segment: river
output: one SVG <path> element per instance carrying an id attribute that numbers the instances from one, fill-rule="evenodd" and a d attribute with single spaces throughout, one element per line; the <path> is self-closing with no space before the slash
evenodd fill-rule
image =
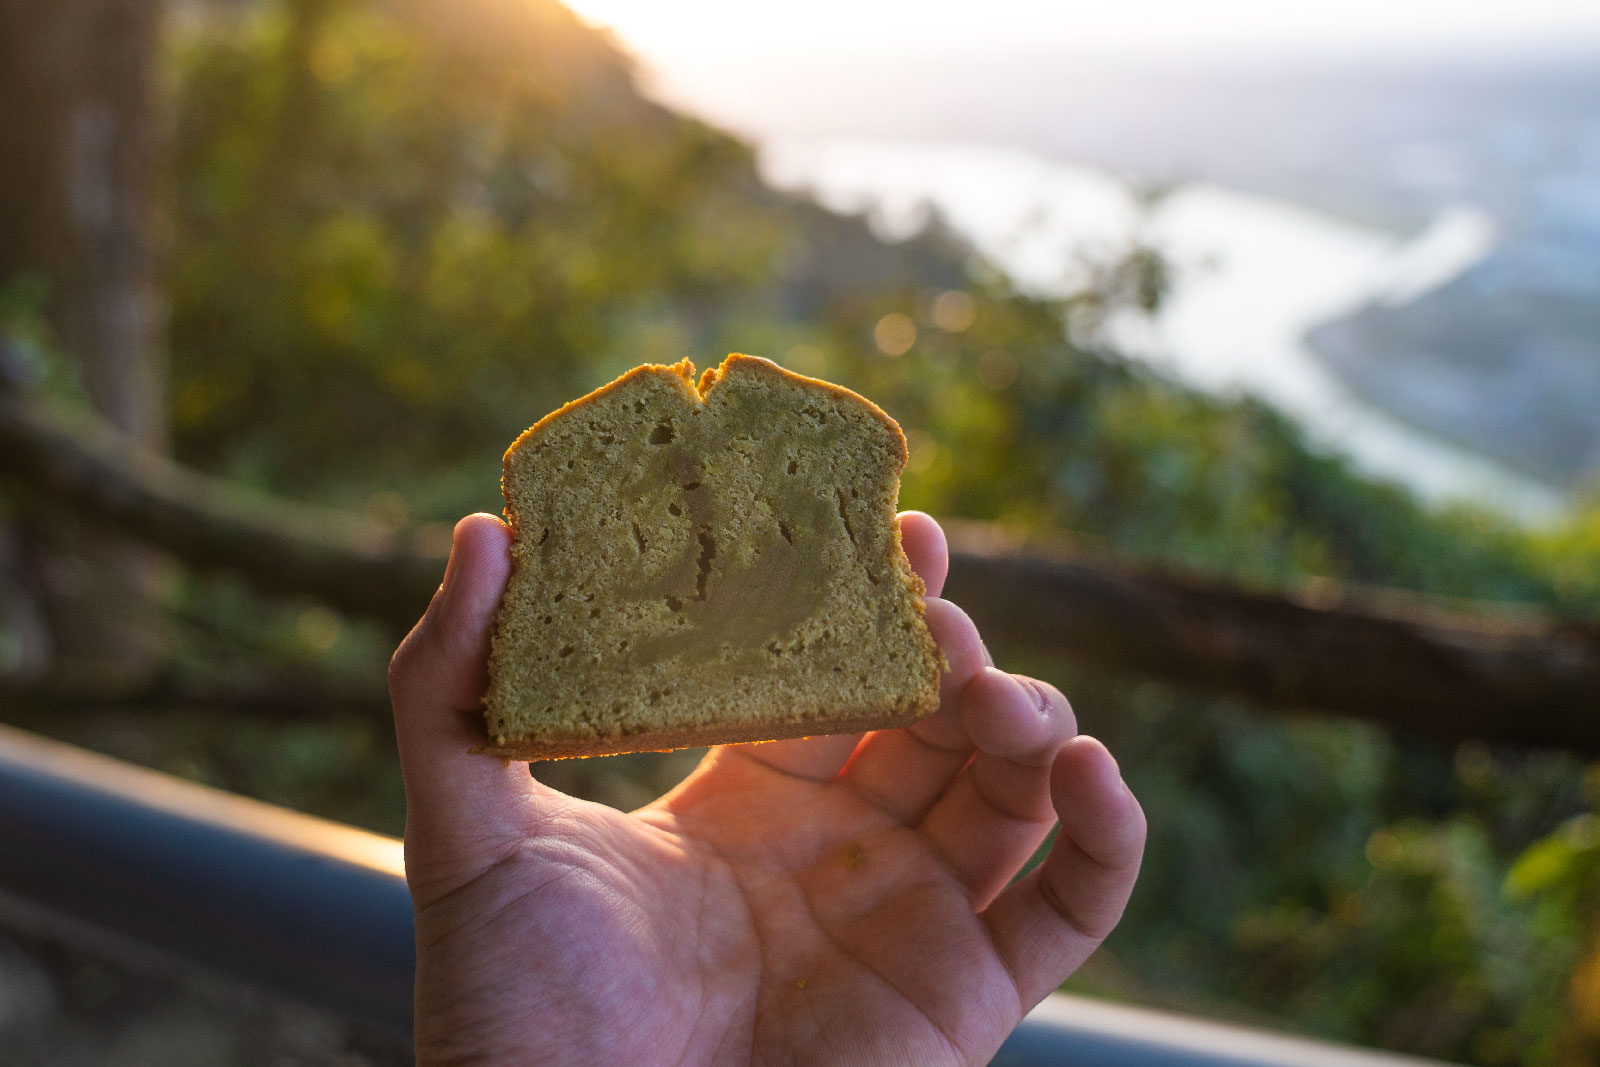
<path id="1" fill-rule="evenodd" d="M 1043 296 L 1064 296 L 1082 287 L 1094 262 L 1104 262 L 1139 241 L 1159 250 L 1173 269 L 1173 291 L 1153 318 L 1124 312 L 1106 325 L 1109 341 L 1130 356 L 1156 365 L 1178 379 L 1218 395 L 1253 394 L 1295 418 L 1316 446 L 1344 454 L 1367 475 L 1403 484 L 1428 503 L 1471 502 L 1540 526 L 1558 520 L 1570 507 L 1565 493 L 1490 459 L 1434 437 L 1362 401 L 1325 370 L 1304 341 L 1309 328 L 1373 301 L 1403 304 L 1455 278 L 1494 248 L 1494 224 L 1486 214 L 1463 204 L 1445 208 L 1418 234 L 1400 235 L 1358 225 L 1285 202 L 1205 184 L 1188 184 L 1145 196 L 1106 172 L 1056 163 L 1025 151 L 975 144 L 836 138 L 768 138 L 759 145 L 763 176 L 776 187 L 808 192 L 835 211 L 865 212 L 877 232 L 893 240 L 916 232 L 934 211 L 1021 290 Z"/>

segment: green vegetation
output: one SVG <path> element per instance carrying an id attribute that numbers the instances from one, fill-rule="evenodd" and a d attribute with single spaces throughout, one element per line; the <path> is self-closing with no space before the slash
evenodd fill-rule
<path id="1" fill-rule="evenodd" d="M 1468 510 L 1439 514 L 1308 449 L 1293 425 L 1259 404 L 1210 400 L 1064 334 L 1072 304 L 1124 298 L 1119 284 L 1058 305 L 1020 298 L 940 231 L 885 247 L 863 225 L 761 187 L 745 144 L 639 99 L 625 60 L 559 8 L 545 2 L 388 5 L 299 0 L 190 16 L 171 42 L 176 124 L 169 279 L 174 447 L 184 462 L 280 493 L 363 509 L 387 521 L 447 521 L 470 509 L 498 510 L 499 452 L 543 412 L 644 360 L 714 362 L 730 349 L 764 355 L 871 395 L 904 423 L 913 448 L 905 505 L 1052 532 L 1125 555 L 1274 587 L 1313 575 L 1590 613 L 1600 606 L 1600 506 L 1562 531 L 1535 536 Z M 1147 868 L 1128 919 L 1075 987 L 1487 1065 L 1595 1063 L 1600 1020 L 1571 1010 L 1581 996 L 1599 1002 L 1600 776 L 1575 756 L 1463 747 L 1455 753 L 1348 723 L 1264 715 L 1147 684 L 1019 660 L 1072 694 L 1086 728 L 1110 741 L 1152 818 Z M 155 716 L 111 743 L 187 774 L 395 832 L 400 798 L 382 729 L 362 721 L 288 727 Z M 367 677 L 379 672 L 391 637 L 310 604 L 266 602 L 223 580 L 185 578 L 173 597 L 179 661 L 199 672 L 262 659 Z M 683 768 L 674 757 L 597 762 L 553 772 L 567 786 L 627 802 Z M 1159 276 L 1131 298 L 1158 299 Z"/>

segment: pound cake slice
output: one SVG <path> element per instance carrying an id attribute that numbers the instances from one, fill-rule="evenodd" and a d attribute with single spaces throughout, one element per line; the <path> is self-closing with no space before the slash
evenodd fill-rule
<path id="1" fill-rule="evenodd" d="M 922 585 L 902 551 L 895 511 L 907 445 L 896 423 L 871 402 L 838 386 L 793 374 L 763 359 L 735 354 L 695 382 L 692 364 L 644 365 L 542 419 L 506 452 L 502 487 L 513 535 L 513 568 L 494 630 L 485 705 L 490 754 L 531 761 L 906 726 L 936 708 L 942 658 L 922 619 Z"/>

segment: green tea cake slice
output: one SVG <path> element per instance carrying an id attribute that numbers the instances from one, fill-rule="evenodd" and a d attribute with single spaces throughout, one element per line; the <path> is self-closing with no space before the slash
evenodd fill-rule
<path id="1" fill-rule="evenodd" d="M 844 388 L 792 374 L 765 360 L 735 354 L 695 383 L 692 364 L 642 366 L 546 417 L 518 438 L 506 454 L 502 487 L 513 535 L 513 570 L 496 620 L 486 701 L 489 752 L 507 758 L 541 760 L 905 726 L 936 708 L 942 658 L 921 617 L 923 589 L 900 545 L 895 506 L 907 447 L 897 424 L 878 407 Z"/>

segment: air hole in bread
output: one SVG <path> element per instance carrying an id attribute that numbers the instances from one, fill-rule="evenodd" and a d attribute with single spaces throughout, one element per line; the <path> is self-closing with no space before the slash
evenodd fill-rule
<path id="1" fill-rule="evenodd" d="M 706 599 L 706 593 L 712 565 L 716 552 L 715 541 L 708 530 L 702 529 L 698 534 L 700 553 L 697 562 L 698 567 L 696 599 L 702 601 Z"/>
<path id="2" fill-rule="evenodd" d="M 857 543 L 856 535 L 846 511 L 846 507 L 842 492 L 836 490 L 835 494 L 837 503 L 838 513 L 842 521 L 846 534 L 853 545 Z"/>
<path id="3" fill-rule="evenodd" d="M 671 442 L 674 438 L 674 431 L 671 425 L 667 423 L 662 423 L 657 425 L 648 437 L 648 442 L 653 445 L 663 445 Z"/>

